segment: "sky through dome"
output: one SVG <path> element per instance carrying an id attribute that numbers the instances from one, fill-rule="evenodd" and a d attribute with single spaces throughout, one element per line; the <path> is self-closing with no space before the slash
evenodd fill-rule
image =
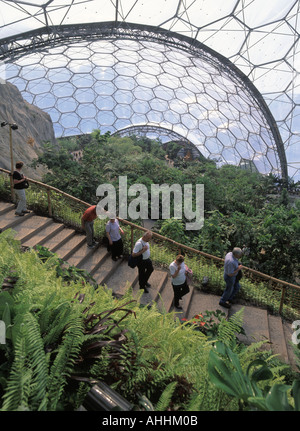
<path id="1" fill-rule="evenodd" d="M 196 0 L 139 0 L 11 1 L 0 1 L 1 77 L 15 84 L 25 99 L 51 114 L 57 136 L 91 132 L 94 127 L 113 132 L 131 126 L 151 124 L 168 129 L 191 141 L 203 155 L 216 159 L 220 163 L 240 164 L 243 159 L 253 161 L 260 172 L 280 173 L 280 163 L 273 132 L 270 128 L 270 122 L 260 110 L 260 103 L 239 83 L 232 78 L 232 71 L 210 64 L 200 57 L 182 49 L 179 42 L 166 46 L 158 42 L 159 31 L 149 33 L 145 39 L 107 38 L 100 40 L 69 40 L 65 43 L 56 44 L 58 26 L 65 25 L 104 23 L 153 26 L 163 32 L 172 32 L 203 44 L 225 57 L 245 75 L 263 97 L 264 102 L 275 120 L 285 149 L 289 176 L 299 180 L 299 137 L 300 65 L 299 42 L 299 1 L 285 0 L 233 0 L 222 1 Z M 52 43 L 39 50 L 30 49 L 26 54 L 11 56 L 21 46 L 32 43 L 32 36 L 17 38 L 21 33 L 41 30 L 50 29 Z M 42 33 L 35 37 L 38 42 L 46 35 Z"/>

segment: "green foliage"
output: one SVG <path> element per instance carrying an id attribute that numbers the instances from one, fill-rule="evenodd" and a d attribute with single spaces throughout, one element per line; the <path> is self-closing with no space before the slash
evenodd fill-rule
<path id="1" fill-rule="evenodd" d="M 219 257 L 224 257 L 225 253 L 236 246 L 247 248 L 248 252 L 243 259 L 243 264 L 281 279 L 295 283 L 297 261 L 296 257 L 300 242 L 299 213 L 299 204 L 291 208 L 287 192 L 295 189 L 296 185 L 290 179 L 285 187 L 281 180 L 273 175 L 265 176 L 230 165 L 217 168 L 213 161 L 202 159 L 186 162 L 177 157 L 180 146 L 174 142 L 164 146 L 157 141 L 135 136 L 122 138 L 107 133 L 103 135 L 96 129 L 91 135 L 63 140 L 59 149 L 46 145 L 44 152 L 33 164 L 45 164 L 51 170 L 45 176 L 44 181 L 70 194 L 88 202 L 94 202 L 96 189 L 100 183 L 110 183 L 116 186 L 118 203 L 118 176 L 127 176 L 128 187 L 139 182 L 147 187 L 149 195 L 151 184 L 197 184 L 203 184 L 205 191 L 205 218 L 203 228 L 199 231 L 184 231 L 180 220 L 172 219 L 174 201 L 171 197 L 171 219 L 158 223 L 157 229 L 174 240 Z M 84 152 L 83 160 L 79 163 L 73 160 L 69 151 L 74 148 L 75 142 Z M 174 167 L 169 166 L 164 158 L 167 154 L 174 162 Z M 40 204 L 47 205 L 46 199 L 43 203 L 39 197 Z M 260 253 L 262 249 L 266 251 L 265 255 Z M 149 199 L 148 208 L 152 205 Z"/>
<path id="2" fill-rule="evenodd" d="M 243 318 L 244 308 L 241 308 L 240 310 L 232 315 L 227 320 L 226 314 L 220 310 L 212 311 L 207 310 L 202 314 L 195 315 L 192 319 L 188 320 L 182 317 L 181 322 L 186 325 L 191 325 L 193 329 L 200 331 L 207 336 L 208 339 L 213 341 L 218 340 L 231 347 L 235 347 L 237 343 L 237 335 L 245 332 L 242 327 L 243 323 Z"/>
<path id="3" fill-rule="evenodd" d="M 292 410 L 300 411 L 300 380 L 295 380 L 292 386 L 281 384 L 275 384 L 271 387 L 267 384 L 261 385 L 261 381 L 269 383 L 274 376 L 266 361 L 259 359 L 250 362 L 245 373 L 242 368 L 239 357 L 227 346 L 221 342 L 217 342 L 214 350 L 211 351 L 208 366 L 209 374 L 212 381 L 217 387 L 231 396 L 238 399 L 240 403 L 240 409 L 245 410 L 289 411 Z M 287 392 L 292 389 L 293 404 L 290 403 Z"/>
<path id="4" fill-rule="evenodd" d="M 197 339 L 181 331 L 173 316 L 161 316 L 156 309 L 140 308 L 138 303 L 127 297 L 122 301 L 117 301 L 107 289 L 99 287 L 96 291 L 92 285 L 79 283 L 76 277 L 72 280 L 57 276 L 57 266 L 61 263 L 57 257 L 43 249 L 39 249 L 39 254 L 33 250 L 22 254 L 18 247 L 18 242 L 13 240 L 11 232 L 8 231 L 0 235 L 1 266 L 14 267 L 18 279 L 11 292 L 0 292 L 0 318 L 4 317 L 8 325 L 12 327 L 12 331 L 5 345 L 0 348 L 1 365 L 0 372 L 0 405 L 2 410 L 58 410 L 73 409 L 81 403 L 89 388 L 89 380 L 105 379 L 118 389 L 121 393 L 134 401 L 138 402 L 139 393 L 147 393 L 156 403 L 167 386 L 173 381 L 179 382 L 183 373 L 177 361 L 180 357 L 184 360 L 186 352 L 181 344 L 187 340 L 195 348 L 198 344 Z M 176 403 L 182 404 L 187 399 L 176 396 Z M 154 340 L 149 335 L 149 327 L 153 328 Z M 191 383 L 185 383 L 183 387 L 192 388 Z M 127 304 L 131 304 L 132 309 L 125 308 Z M 164 341 L 170 338 L 170 345 Z"/>
<path id="5" fill-rule="evenodd" d="M 235 345 L 237 335 L 243 333 L 242 324 L 243 326 L 243 320 L 244 308 L 241 309 L 229 317 L 229 320 L 222 318 L 218 327 L 217 339 L 222 342 L 226 345 L 233 346 Z"/>
<path id="6" fill-rule="evenodd" d="M 207 213 L 208 217 L 204 222 L 204 225 L 199 234 L 199 242 L 202 251 L 216 256 L 223 257 L 225 253 L 230 247 L 230 243 L 227 237 L 227 229 L 224 222 L 225 217 L 219 211 L 215 210 Z"/>
<path id="7" fill-rule="evenodd" d="M 185 237 L 185 233 L 184 226 L 182 220 L 174 219 L 176 218 L 172 218 L 170 219 L 164 220 L 161 225 L 161 227 L 159 231 L 160 234 L 169 238 L 179 243 L 183 242 Z"/>
<path id="8" fill-rule="evenodd" d="M 268 207 L 262 215 L 256 228 L 257 249 L 264 249 L 264 253 L 260 257 L 260 268 L 262 272 L 271 273 L 274 277 L 281 278 L 290 281 L 294 281 L 294 276 L 299 264 L 298 252 L 300 245 L 300 226 L 299 211 L 294 208 L 287 208 L 282 205 L 277 207 Z"/>
<path id="9" fill-rule="evenodd" d="M 156 410 L 159 411 L 166 411 L 168 407 L 170 404 L 172 397 L 174 394 L 177 384 L 177 382 L 173 382 L 168 385 L 167 386 L 161 395 L 156 405 Z"/>
<path id="10" fill-rule="evenodd" d="M 63 259 L 59 258 L 57 254 L 52 252 L 48 249 L 38 244 L 36 247 L 37 254 L 41 261 L 47 264 L 49 268 L 55 267 L 57 277 L 61 277 L 65 281 L 75 281 L 84 283 L 87 282 L 94 283 L 96 286 L 96 281 L 91 277 L 87 271 L 78 268 L 63 261 Z"/>
<path id="11" fill-rule="evenodd" d="M 299 405 L 297 383 L 293 388 L 293 399 L 284 385 L 266 360 L 257 360 L 257 346 L 241 349 L 236 342 L 236 333 L 241 330 L 242 311 L 227 320 L 218 315 L 205 315 L 210 322 L 205 331 L 195 331 L 193 326 L 180 324 L 173 314 L 159 313 L 156 307 L 140 307 L 139 300 L 133 301 L 131 289 L 120 302 L 113 298 L 112 293 L 102 286 L 95 290 L 88 275 L 66 264 L 44 247 L 21 254 L 11 231 L 5 231 L 0 237 L 0 282 L 11 274 L 16 275 L 16 282 L 11 292 L 0 291 L 0 319 L 5 321 L 7 329 L 7 344 L 0 347 L 0 405 L 3 410 L 54 410 L 73 409 L 79 406 L 89 389 L 89 381 L 105 380 L 136 405 L 145 395 L 156 409 L 236 410 L 240 401 L 241 408 L 272 409 L 281 401 L 284 409 Z M 227 250 L 237 245 L 245 245 L 251 250 L 243 262 L 290 280 L 294 278 L 299 240 L 299 204 L 291 209 L 285 193 L 268 204 L 267 195 L 275 180 L 228 165 L 218 170 L 214 163 L 202 160 L 188 163 L 175 160 L 175 169 L 167 166 L 164 158 L 166 153 L 158 143 L 145 139 L 112 137 L 95 130 L 87 141 L 82 142 L 84 157 L 81 163 L 74 162 L 68 151 L 75 146 L 65 144 L 59 149 L 47 146 L 44 154 L 35 162 L 46 165 L 52 171 L 44 178 L 47 182 L 86 201 L 94 201 L 96 188 L 100 183 L 109 182 L 117 186 L 117 176 L 128 175 L 128 184 L 141 183 L 150 188 L 152 183 L 171 184 L 201 183 L 205 185 L 205 224 L 201 232 L 184 232 L 183 220 L 169 219 L 160 224 L 161 232 L 176 241 L 222 257 Z M 209 277 L 209 288 L 216 291 L 223 286 L 223 269 L 194 256 L 186 256 L 186 262 L 193 271 L 195 283 L 200 283 L 204 275 Z M 278 309 L 280 292 L 271 293 L 264 285 L 243 278 L 241 293 L 245 299 L 258 300 L 264 305 Z M 79 226 L 82 209 L 69 208 L 64 197 L 53 195 L 54 214 Z M 168 265 L 175 255 L 168 246 L 154 243 L 152 247 L 153 260 L 162 265 Z M 31 186 L 26 192 L 31 208 L 47 211 L 47 196 Z M 0 192 L 3 197 L 9 188 L 8 183 L 0 180 Z M 100 236 L 104 225 L 97 220 L 96 231 Z M 292 315 L 293 311 L 285 305 L 284 312 Z M 266 253 L 260 256 L 262 247 Z"/>
<path id="12" fill-rule="evenodd" d="M 225 395 L 212 383 L 207 366 L 211 352 L 215 349 L 212 340 L 221 339 L 234 349 L 240 361 L 247 369 L 257 352 L 253 346 L 237 350 L 234 342 L 242 316 L 242 312 L 227 321 L 219 316 L 219 324 L 212 337 L 194 330 L 193 326 L 183 325 L 171 314 L 160 314 L 155 305 L 149 309 L 140 306 L 138 297 L 134 301 L 130 288 L 122 300 L 114 299 L 110 290 L 100 286 L 96 291 L 92 285 L 78 281 L 77 276 L 64 278 L 57 273 L 57 268 L 61 263 L 57 257 L 43 249 L 22 252 L 11 231 L 5 231 L 0 237 L 0 264 L 8 275 L 13 268 L 16 281 L 11 292 L 0 291 L 0 319 L 4 318 L 11 331 L 7 335 L 7 343 L 0 346 L 0 410 L 73 410 L 80 406 L 90 387 L 89 382 L 104 380 L 135 405 L 146 405 L 140 401 L 147 397 L 155 410 L 237 410 L 237 400 L 230 395 Z M 267 383 L 272 387 L 273 380 Z"/>

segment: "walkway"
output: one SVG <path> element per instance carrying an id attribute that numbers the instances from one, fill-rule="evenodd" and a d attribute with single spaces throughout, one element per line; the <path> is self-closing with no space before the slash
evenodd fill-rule
<path id="1" fill-rule="evenodd" d="M 76 233 L 76 231 L 56 222 L 51 218 L 36 216 L 33 212 L 22 217 L 15 216 L 15 206 L 10 203 L 0 202 L 0 230 L 11 228 L 17 232 L 16 237 L 24 246 L 33 247 L 39 244 L 48 248 L 70 264 L 88 271 L 100 286 L 105 284 L 114 291 L 115 295 L 121 297 L 131 285 L 133 289 L 133 295 L 139 291 L 137 269 L 131 269 L 127 264 L 126 260 L 113 261 L 105 248 L 101 246 L 91 250 L 87 248 L 85 235 Z M 271 348 L 274 353 L 279 354 L 282 360 L 295 366 L 293 348 L 291 344 L 292 332 L 291 323 L 283 322 L 280 316 L 270 315 L 267 310 L 251 306 L 238 304 L 233 305 L 229 311 L 219 305 L 219 297 L 194 289 L 192 285 L 190 291 L 183 299 L 182 304 L 183 309 L 182 313 L 177 313 L 178 317 L 192 318 L 197 314 L 219 309 L 225 313 L 228 317 L 244 306 L 244 329 L 247 336 L 241 336 L 241 340 L 247 344 L 260 340 L 270 340 L 265 348 Z M 168 271 L 156 267 L 150 279 L 151 287 L 148 294 L 143 294 L 141 302 L 146 305 L 156 301 L 160 310 L 173 311 L 173 293 Z"/>

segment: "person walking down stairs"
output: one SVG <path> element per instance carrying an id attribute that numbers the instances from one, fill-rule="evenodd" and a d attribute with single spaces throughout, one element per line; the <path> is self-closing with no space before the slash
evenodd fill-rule
<path id="1" fill-rule="evenodd" d="M 94 239 L 94 221 L 97 217 L 96 209 L 96 205 L 94 205 L 90 207 L 83 213 L 81 220 L 82 229 L 86 232 L 87 246 L 89 248 L 95 248 L 97 244 L 97 243 Z"/>
<path id="2" fill-rule="evenodd" d="M 142 258 L 138 264 L 139 282 L 140 289 L 144 289 L 144 293 L 148 293 L 147 287 L 151 287 L 150 283 L 148 282 L 149 278 L 154 270 L 150 256 L 150 248 L 149 241 L 152 237 L 152 231 L 147 231 L 135 244 L 132 254 L 133 257 L 136 257 L 142 255 Z"/>
<path id="3" fill-rule="evenodd" d="M 234 302 L 233 301 L 240 289 L 240 285 L 239 283 L 242 266 L 239 261 L 243 254 L 242 250 L 236 246 L 232 252 L 227 253 L 225 257 L 224 268 L 224 278 L 226 285 L 225 289 L 221 298 L 219 304 L 220 305 L 226 308 L 230 308 L 230 304 Z"/>
<path id="4" fill-rule="evenodd" d="M 185 294 L 186 295 L 190 291 L 189 287 L 187 283 L 187 271 L 186 267 L 184 263 L 184 256 L 178 255 L 174 261 L 169 265 L 169 268 L 171 276 L 171 282 L 174 294 L 174 305 L 177 310 L 182 310 L 182 308 L 179 304 L 179 302 Z"/>

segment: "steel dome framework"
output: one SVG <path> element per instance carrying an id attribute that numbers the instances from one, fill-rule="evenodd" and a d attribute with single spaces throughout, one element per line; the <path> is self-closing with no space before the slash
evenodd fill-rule
<path id="1" fill-rule="evenodd" d="M 204 156 L 215 159 L 219 163 L 243 164 L 247 161 L 263 173 L 271 172 L 286 177 L 299 178 L 299 43 L 299 1 L 266 0 L 263 4 L 257 0 L 231 0 L 210 2 L 206 0 L 98 0 L 79 0 L 19 1 L 0 1 L 0 57 L 3 83 L 7 80 L 18 87 L 26 100 L 50 113 L 57 137 L 91 132 L 94 128 L 115 133 L 136 130 L 146 134 L 151 130 L 165 138 L 167 129 L 171 137 L 190 143 Z"/>

